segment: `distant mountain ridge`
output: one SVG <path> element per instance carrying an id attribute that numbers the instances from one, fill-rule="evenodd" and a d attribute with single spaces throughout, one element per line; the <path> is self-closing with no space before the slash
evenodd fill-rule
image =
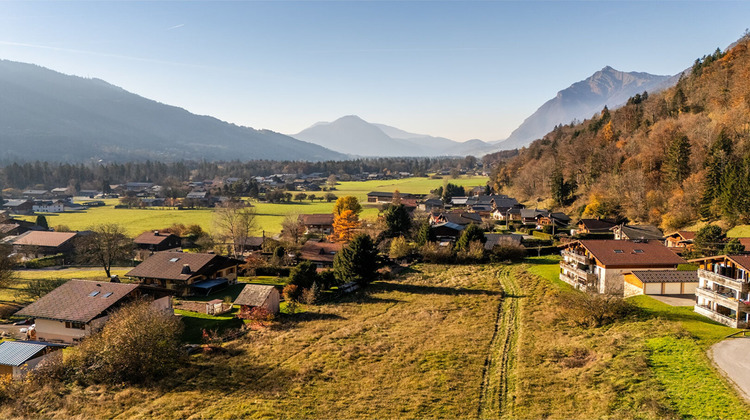
<path id="1" fill-rule="evenodd" d="M 568 124 L 574 120 L 583 120 L 602 110 L 605 105 L 613 109 L 625 104 L 629 98 L 636 94 L 646 91 L 653 93 L 663 90 L 674 85 L 680 76 L 663 76 L 640 72 L 622 72 L 607 66 L 583 81 L 577 82 L 565 89 L 558 92 L 555 98 L 551 99 L 545 103 L 530 116 L 504 141 L 498 144 L 499 150 L 508 150 L 526 146 L 534 140 L 541 138 L 559 124 Z"/>
<path id="2" fill-rule="evenodd" d="M 478 140 L 472 140 L 462 143 L 445 138 L 407 132 L 397 128 L 382 124 L 370 123 L 354 115 L 348 115 L 331 122 L 319 122 L 301 132 L 290 135 L 295 138 L 317 144 L 338 152 L 361 156 L 384 156 L 388 157 L 401 156 L 462 156 L 471 155 L 480 156 L 498 150 L 497 146 Z"/>
<path id="3" fill-rule="evenodd" d="M 172 161 L 184 159 L 231 160 L 271 159 L 276 160 L 323 160 L 346 159 L 345 155 L 268 130 L 257 130 L 224 122 L 212 117 L 195 115 L 183 109 L 147 99 L 98 79 L 89 79 L 62 74 L 36 65 L 0 60 L 0 160 L 25 161 L 37 160 L 79 162 L 101 159 L 118 161 L 150 159 Z"/>

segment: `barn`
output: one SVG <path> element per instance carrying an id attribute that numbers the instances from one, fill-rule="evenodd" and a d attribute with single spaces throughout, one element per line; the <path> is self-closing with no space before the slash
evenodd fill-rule
<path id="1" fill-rule="evenodd" d="M 238 316 L 241 318 L 246 318 L 250 315 L 253 308 L 260 307 L 272 314 L 278 313 L 280 304 L 280 295 L 278 291 L 274 286 L 254 284 L 247 284 L 240 293 L 234 302 L 235 305 L 240 305 L 240 311 Z"/>

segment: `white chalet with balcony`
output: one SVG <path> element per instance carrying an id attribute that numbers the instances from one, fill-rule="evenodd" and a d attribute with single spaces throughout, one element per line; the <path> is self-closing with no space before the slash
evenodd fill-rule
<path id="1" fill-rule="evenodd" d="M 691 260 L 691 262 L 699 265 L 698 274 L 699 283 L 695 293 L 696 299 L 695 311 L 713 320 L 734 328 L 748 328 L 750 324 L 750 255 L 722 255 Z"/>

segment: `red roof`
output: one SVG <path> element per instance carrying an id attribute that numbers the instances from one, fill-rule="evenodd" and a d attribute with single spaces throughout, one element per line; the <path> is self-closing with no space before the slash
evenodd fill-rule
<path id="1" fill-rule="evenodd" d="M 98 317 L 123 298 L 127 296 L 139 286 L 135 284 L 129 284 L 75 280 L 70 280 L 15 314 L 23 316 L 64 321 L 82 322 L 86 323 Z"/>
<path id="2" fill-rule="evenodd" d="M 125 275 L 129 277 L 150 278 L 172 280 L 181 280 L 185 281 L 196 275 L 205 275 L 209 276 L 216 271 L 235 265 L 243 263 L 241 261 L 214 254 L 172 252 L 166 251 L 164 252 L 158 252 L 149 257 L 135 268 Z"/>
<path id="3" fill-rule="evenodd" d="M 158 245 L 166 240 L 171 237 L 177 236 L 170 233 L 160 233 L 157 231 L 149 231 L 141 234 L 134 239 L 134 243 L 138 244 L 151 245 Z"/>
<path id="4" fill-rule="evenodd" d="M 59 247 L 76 236 L 78 232 L 63 232 L 41 231 L 29 231 L 19 236 L 12 241 L 13 245 L 21 245 L 45 247 Z"/>
<path id="5" fill-rule="evenodd" d="M 333 223 L 334 217 L 332 213 L 326 214 L 310 214 L 300 215 L 299 217 L 305 225 L 332 225 Z"/>
<path id="6" fill-rule="evenodd" d="M 686 263 L 686 261 L 677 255 L 659 241 L 655 240 L 645 241 L 611 240 L 580 240 L 578 242 L 591 253 L 594 258 L 603 266 L 634 267 L 654 266 L 655 267 L 668 267 Z M 575 242 L 567 245 L 572 246 Z"/>
<path id="7" fill-rule="evenodd" d="M 302 247 L 300 251 L 300 259 L 316 262 L 325 262 L 332 263 L 337 252 L 341 251 L 343 244 L 339 243 L 320 242 L 313 240 L 308 240 Z"/>

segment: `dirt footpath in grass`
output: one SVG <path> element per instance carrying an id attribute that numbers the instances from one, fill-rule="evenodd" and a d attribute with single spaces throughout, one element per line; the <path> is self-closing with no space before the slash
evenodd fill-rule
<path id="1" fill-rule="evenodd" d="M 719 368 L 736 386 L 745 399 L 750 402 L 750 358 L 747 357 L 750 352 L 750 337 L 727 339 L 716 344 L 709 349 L 709 355 Z"/>

